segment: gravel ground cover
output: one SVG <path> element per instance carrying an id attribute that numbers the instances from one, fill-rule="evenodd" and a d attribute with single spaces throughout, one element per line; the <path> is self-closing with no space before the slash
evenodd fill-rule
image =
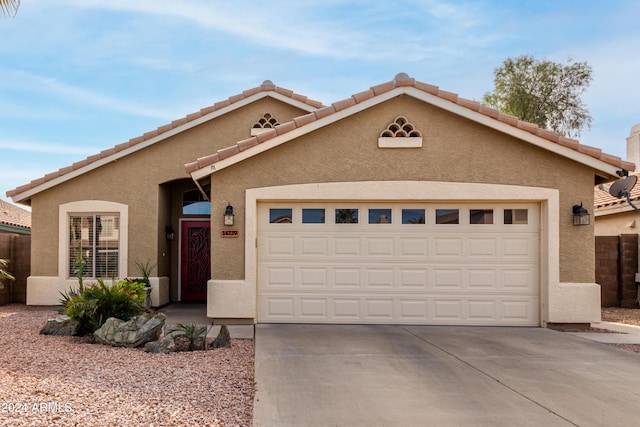
<path id="1" fill-rule="evenodd" d="M 636 326 L 640 326 L 640 309 L 621 308 L 615 307 L 611 307 L 607 308 L 602 308 L 601 316 L 603 321 L 622 323 Z M 612 346 L 633 352 L 640 353 L 640 345 L 632 344 L 612 344 Z"/>
<path id="2" fill-rule="evenodd" d="M 254 392 L 254 341 L 233 339 L 232 348 L 168 354 L 148 354 L 138 349 L 116 348 L 88 343 L 83 338 L 42 336 L 38 332 L 48 319 L 57 315 L 53 310 L 14 304 L 0 307 L 0 425 L 27 426 L 251 426 Z M 640 309 L 602 308 L 602 320 L 640 326 Z M 640 345 L 615 345 L 615 346 L 640 353 Z"/>
<path id="3" fill-rule="evenodd" d="M 621 323 L 633 325 L 640 326 L 640 309 L 625 308 L 611 307 L 606 308 L 602 308 L 602 321 Z"/>
<path id="4" fill-rule="evenodd" d="M 43 336 L 38 333 L 48 319 L 57 314 L 50 309 L 13 304 L 0 307 L 0 425 L 25 426 L 251 426 L 254 392 L 254 346 L 251 340 L 233 340 L 231 348 L 168 354 L 149 354 L 139 349 L 118 348 L 88 343 L 83 338 Z"/>

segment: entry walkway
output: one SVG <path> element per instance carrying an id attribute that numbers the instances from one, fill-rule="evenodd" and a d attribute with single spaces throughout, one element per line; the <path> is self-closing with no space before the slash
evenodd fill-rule
<path id="1" fill-rule="evenodd" d="M 211 338 L 215 338 L 218 334 L 220 330 L 220 325 L 213 325 L 212 319 L 207 317 L 206 303 L 191 303 L 175 302 L 156 310 L 163 313 L 167 316 L 165 323 L 165 331 L 169 331 L 179 323 L 186 324 L 194 324 L 198 326 L 203 326 L 207 328 L 207 337 Z M 229 332 L 232 339 L 254 339 L 254 325 L 228 325 Z"/>
<path id="2" fill-rule="evenodd" d="M 610 322 L 600 322 L 591 324 L 592 328 L 601 329 L 605 331 L 611 331 L 615 333 L 585 332 L 576 332 L 572 334 L 580 337 L 607 344 L 640 344 L 640 327 L 618 323 Z"/>
<path id="3" fill-rule="evenodd" d="M 256 329 L 255 373 L 257 390 L 254 408 L 254 426 L 516 426 L 570 426 L 635 425 L 640 415 L 640 355 L 567 333 L 540 328 L 460 327 L 364 325 L 281 325 L 259 324 Z"/>

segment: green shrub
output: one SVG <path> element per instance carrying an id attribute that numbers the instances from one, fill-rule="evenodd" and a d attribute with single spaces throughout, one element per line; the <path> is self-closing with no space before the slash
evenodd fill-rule
<path id="1" fill-rule="evenodd" d="M 89 284 L 77 289 L 70 289 L 68 293 L 63 293 L 60 301 L 63 306 L 62 312 L 80 323 L 79 334 L 92 333 L 103 325 L 108 318 L 113 317 L 126 321 L 137 315 L 142 314 L 145 310 L 144 302 L 146 295 L 145 284 L 125 279 L 109 285 L 99 278 L 96 283 Z"/>
<path id="2" fill-rule="evenodd" d="M 1 281 L 1 280 L 6 279 L 11 280 L 15 280 L 15 278 L 8 272 L 4 270 L 8 265 L 10 260 L 0 259 L 0 289 L 3 289 L 3 285 Z"/>

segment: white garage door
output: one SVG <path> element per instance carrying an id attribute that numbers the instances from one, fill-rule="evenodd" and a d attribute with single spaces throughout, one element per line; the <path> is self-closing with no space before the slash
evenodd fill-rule
<path id="1" fill-rule="evenodd" d="M 259 203 L 258 210 L 258 322 L 432 324 L 463 325 L 521 325 L 536 326 L 539 322 L 539 204 L 501 204 L 487 203 L 465 204 L 367 203 L 334 202 L 330 203 Z"/>

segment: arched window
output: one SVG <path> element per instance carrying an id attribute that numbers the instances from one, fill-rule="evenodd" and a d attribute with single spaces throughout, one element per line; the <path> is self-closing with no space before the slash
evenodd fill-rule
<path id="1" fill-rule="evenodd" d="M 211 215 L 211 203 L 205 200 L 204 197 L 198 189 L 194 190 L 187 191 L 183 193 L 183 206 L 182 213 L 185 215 Z"/>

